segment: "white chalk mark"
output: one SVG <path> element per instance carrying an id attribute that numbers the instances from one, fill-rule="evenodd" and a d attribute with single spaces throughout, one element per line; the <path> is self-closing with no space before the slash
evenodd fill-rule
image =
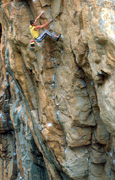
<path id="1" fill-rule="evenodd" d="M 67 149 L 65 149 L 65 153 L 67 153 Z"/>
<path id="2" fill-rule="evenodd" d="M 59 109 L 56 114 L 59 115 L 59 111 L 60 113 Z"/>
<path id="3" fill-rule="evenodd" d="M 50 127 L 54 125 L 51 123 L 46 124 L 49 126 L 47 127 Z"/>
<path id="4" fill-rule="evenodd" d="M 112 152 L 109 153 L 112 158 Z"/>
<path id="5" fill-rule="evenodd" d="M 93 82 L 93 81 L 91 81 L 91 85 L 95 84 Z"/>

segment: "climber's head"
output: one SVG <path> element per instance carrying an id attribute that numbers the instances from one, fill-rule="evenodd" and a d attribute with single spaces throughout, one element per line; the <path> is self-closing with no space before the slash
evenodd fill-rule
<path id="1" fill-rule="evenodd" d="M 37 23 L 33 20 L 30 20 L 30 25 L 35 26 L 36 24 Z"/>

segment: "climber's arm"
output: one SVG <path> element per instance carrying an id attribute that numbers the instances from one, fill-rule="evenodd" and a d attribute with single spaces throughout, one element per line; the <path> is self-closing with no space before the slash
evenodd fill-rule
<path id="1" fill-rule="evenodd" d="M 39 18 L 40 18 L 43 13 L 44 15 L 44 11 L 43 10 L 37 18 L 36 18 L 34 22 L 36 23 Z"/>
<path id="2" fill-rule="evenodd" d="M 43 28 L 50 24 L 50 23 L 54 20 L 50 19 L 51 20 L 46 23 L 42 25 L 35 26 L 34 30 L 42 29 Z"/>

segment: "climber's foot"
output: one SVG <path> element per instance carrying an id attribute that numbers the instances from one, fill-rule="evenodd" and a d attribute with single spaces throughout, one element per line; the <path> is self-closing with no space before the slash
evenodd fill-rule
<path id="1" fill-rule="evenodd" d="M 57 39 L 55 40 L 58 41 L 61 35 L 62 34 L 58 35 L 54 35 L 56 36 L 53 38 Z"/>
<path id="2" fill-rule="evenodd" d="M 61 36 L 61 34 L 59 35 L 57 35 L 56 40 L 57 42 Z"/>

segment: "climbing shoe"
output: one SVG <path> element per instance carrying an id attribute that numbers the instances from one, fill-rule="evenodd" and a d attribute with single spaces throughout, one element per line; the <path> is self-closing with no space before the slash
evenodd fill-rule
<path id="1" fill-rule="evenodd" d="M 56 34 L 57 38 L 56 36 L 56 41 L 58 41 L 61 36 L 61 34 L 57 36 Z"/>

